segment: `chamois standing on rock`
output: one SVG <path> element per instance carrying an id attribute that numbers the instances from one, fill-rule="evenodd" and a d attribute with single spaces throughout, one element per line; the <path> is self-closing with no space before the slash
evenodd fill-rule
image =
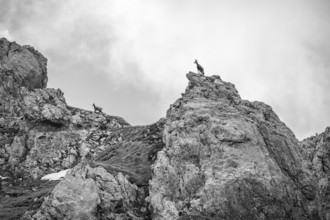
<path id="1" fill-rule="evenodd" d="M 93 105 L 92 105 L 94 108 L 94 112 L 98 112 L 97 111 L 101 113 L 103 113 L 102 110 L 102 108 L 97 106 L 93 103 Z"/>
<path id="2" fill-rule="evenodd" d="M 202 73 L 200 74 L 204 75 L 204 69 L 198 62 L 196 58 L 194 63 L 198 66 L 197 67 L 198 73 Z"/>

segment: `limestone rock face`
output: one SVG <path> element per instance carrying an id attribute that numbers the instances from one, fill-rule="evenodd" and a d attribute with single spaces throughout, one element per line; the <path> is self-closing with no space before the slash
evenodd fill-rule
<path id="1" fill-rule="evenodd" d="M 151 125 L 131 126 L 122 118 L 72 107 L 67 104 L 61 89 L 46 88 L 47 80 L 46 59 L 32 47 L 22 46 L 0 38 L 0 219 L 23 219 L 27 220 L 60 219 L 98 219 L 132 220 L 153 219 L 157 220 L 186 219 L 206 220 L 217 219 L 330 219 L 329 175 L 330 159 L 329 154 L 330 129 L 319 135 L 306 139 L 299 143 L 290 129 L 279 119 L 270 106 L 260 102 L 251 102 L 241 99 L 234 85 L 224 81 L 218 76 L 208 77 L 193 73 L 187 74 L 189 84 L 181 98 L 171 105 L 166 117 Z M 65 178 L 54 181 L 40 180 L 44 175 L 58 172 L 69 168 Z"/>
<path id="2" fill-rule="evenodd" d="M 12 75 L 0 75 L 3 79 L 0 82 L 0 97 L 3 100 L 0 113 L 0 162 L 4 165 L 2 170 L 14 174 L 23 173 L 37 178 L 50 172 L 56 172 L 62 169 L 69 168 L 78 163 L 84 153 L 80 151 L 80 145 L 89 132 L 99 128 L 106 129 L 111 129 L 124 127 L 129 125 L 126 121 L 121 118 L 92 112 L 67 106 L 63 94 L 60 90 L 50 89 L 37 89 L 29 91 L 24 87 L 20 86 L 12 77 Z"/>
<path id="3" fill-rule="evenodd" d="M 171 106 L 167 113 L 167 120 L 164 130 L 164 138 L 166 147 L 158 153 L 157 159 L 153 165 L 153 177 L 150 183 L 150 196 L 155 215 L 154 219 L 246 219 L 310 219 L 314 208 L 309 205 L 309 201 L 315 199 L 316 193 L 311 176 L 303 165 L 298 143 L 293 133 L 279 119 L 269 106 L 259 102 L 249 102 L 241 99 L 234 85 L 221 80 L 218 76 L 208 77 L 192 73 L 188 73 L 189 84 L 184 95 Z"/>
<path id="4" fill-rule="evenodd" d="M 155 161 L 157 152 L 165 146 L 162 140 L 165 119 L 148 126 L 131 126 L 122 118 L 101 113 L 97 113 L 77 108 L 67 105 L 63 92 L 59 89 L 43 88 L 32 83 L 38 81 L 38 68 L 33 73 L 35 78 L 25 77 L 24 72 L 28 67 L 35 68 L 31 63 L 33 59 L 25 59 L 29 53 L 26 48 L 2 39 L 0 66 L 0 117 L 0 173 L 1 177 L 0 200 L 0 219 L 18 219 L 25 213 L 23 219 L 150 219 L 151 211 L 148 199 L 149 194 L 148 183 L 151 178 L 151 164 Z M 39 179 L 46 174 L 55 173 L 68 168 L 72 170 L 64 180 L 47 182 Z M 11 48 L 23 48 L 15 51 L 16 61 L 8 61 L 11 55 L 2 51 L 11 51 Z"/>
<path id="5" fill-rule="evenodd" d="M 310 170 L 315 174 L 317 181 L 316 187 L 317 189 L 317 195 L 319 203 L 318 207 L 321 219 L 330 219 L 330 179 L 329 181 L 330 173 L 330 126 L 323 133 L 307 138 L 300 142 L 301 147 L 304 151 L 306 160 L 310 163 Z"/>
<path id="6" fill-rule="evenodd" d="M 0 66 L 1 68 L 14 71 L 13 73 L 18 80 L 20 85 L 24 86 L 30 89 L 37 88 L 46 88 L 48 79 L 47 76 L 47 59 L 41 54 L 32 47 L 28 46 L 21 46 L 14 42 L 10 42 L 4 38 L 0 38 Z"/>
<path id="7" fill-rule="evenodd" d="M 24 215 L 23 219 L 117 219 L 150 219 L 152 211 L 148 200 L 149 192 L 148 183 L 151 178 L 151 165 L 155 160 L 157 152 L 165 146 L 162 141 L 163 127 L 165 121 L 163 119 L 158 122 L 149 126 L 124 127 L 110 130 L 95 130 L 86 137 L 80 146 L 81 155 L 84 154 L 94 159 L 80 162 L 54 189 L 51 195 L 45 199 L 40 209 L 35 209 L 28 212 Z M 81 210 L 87 203 L 89 208 Z"/>
<path id="8" fill-rule="evenodd" d="M 26 213 L 23 219 L 109 219 L 145 219 L 137 216 L 146 211 L 147 209 L 144 203 L 143 194 L 136 185 L 132 184 L 120 173 L 116 175 L 109 174 L 103 167 L 92 168 L 88 165 L 82 163 L 74 168 L 54 189 L 51 194 L 47 197 L 39 210 L 32 216 L 32 212 Z"/>
<path id="9" fill-rule="evenodd" d="M 86 150 L 81 146 L 94 130 L 107 130 L 116 129 L 130 126 L 125 120 L 119 117 L 111 116 L 101 113 L 97 113 L 69 106 L 66 103 L 63 92 L 59 89 L 44 88 L 47 82 L 46 59 L 31 47 L 21 46 L 1 38 L 0 43 L 0 160 L 0 176 L 4 178 L 0 183 L 0 219 L 17 219 L 28 209 L 37 209 L 42 203 L 43 197 L 57 184 L 46 184 L 39 179 L 45 175 L 73 167 L 81 162 L 86 154 Z"/>

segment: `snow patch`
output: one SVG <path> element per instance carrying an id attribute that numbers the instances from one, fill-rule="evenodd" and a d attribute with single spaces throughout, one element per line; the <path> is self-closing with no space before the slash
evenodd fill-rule
<path id="1" fill-rule="evenodd" d="M 50 181 L 54 180 L 58 180 L 64 177 L 69 169 L 65 169 L 67 170 L 63 170 L 57 173 L 54 173 L 46 175 L 41 178 L 41 180 L 50 180 Z"/>
<path id="2" fill-rule="evenodd" d="M 1 180 L 8 179 L 8 177 L 4 177 L 0 175 L 0 178 Z"/>

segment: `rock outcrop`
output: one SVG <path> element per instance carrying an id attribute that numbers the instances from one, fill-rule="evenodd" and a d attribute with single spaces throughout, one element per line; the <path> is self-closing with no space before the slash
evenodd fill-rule
<path id="1" fill-rule="evenodd" d="M 330 219 L 330 190 L 329 186 L 330 148 L 330 128 L 321 134 L 298 142 L 293 133 L 278 117 L 269 105 L 259 102 L 251 102 L 241 99 L 234 85 L 224 81 L 218 76 L 205 76 L 191 72 L 187 74 L 189 84 L 184 94 L 168 109 L 166 117 L 153 124 L 144 126 L 131 126 L 122 118 L 72 107 L 66 103 L 63 92 L 59 89 L 47 88 L 47 77 L 46 58 L 29 46 L 21 46 L 1 38 L 0 44 L 0 219 L 22 219 L 26 220 L 53 219 L 99 219 L 134 220 L 151 219 L 162 220 L 181 219 Z M 64 179 L 52 181 L 40 180 L 44 175 L 61 171 L 69 169 Z"/>
<path id="2" fill-rule="evenodd" d="M 123 172 L 131 180 L 136 182 L 144 192 L 151 175 L 150 161 L 154 161 L 157 150 L 162 149 L 162 127 L 165 122 L 160 122 L 153 125 L 132 127 L 122 118 L 101 113 L 97 113 L 69 106 L 66 102 L 62 91 L 58 89 L 45 88 L 47 80 L 46 67 L 46 59 L 38 52 L 28 46 L 21 46 L 1 38 L 0 49 L 1 58 L 0 75 L 0 172 L 1 177 L 0 202 L 0 219 L 17 219 L 29 209 L 27 216 L 32 216 L 39 208 L 43 201 L 59 181 L 55 181 L 50 183 L 39 180 L 42 176 L 80 165 L 80 163 L 101 156 L 101 152 L 105 151 L 99 161 L 100 165 L 93 165 L 100 167 L 105 166 L 107 170 L 113 171 L 111 175 L 120 176 Z M 122 144 L 128 147 L 133 146 L 137 154 L 141 150 L 141 155 L 130 154 L 126 152 L 113 152 L 110 148 L 114 149 Z M 128 158 L 109 166 L 106 161 L 120 158 L 120 154 L 128 156 Z M 125 161 L 132 161 L 128 167 L 118 165 Z M 59 213 L 55 216 L 65 215 L 68 213 Z"/>
<path id="3" fill-rule="evenodd" d="M 323 133 L 307 138 L 300 142 L 300 147 L 304 150 L 304 154 L 306 161 L 310 162 L 309 165 L 309 169 L 314 173 L 317 184 L 316 183 L 318 202 L 318 208 L 321 219 L 330 219 L 330 183 L 329 185 L 330 179 L 330 126 Z"/>
<path id="4" fill-rule="evenodd" d="M 81 151 L 87 156 L 87 159 L 79 163 L 54 189 L 51 195 L 46 197 L 41 208 L 28 211 L 22 219 L 134 219 L 150 219 L 152 210 L 148 200 L 149 192 L 148 183 L 151 178 L 151 164 L 155 161 L 157 152 L 164 147 L 162 140 L 163 127 L 165 122 L 163 119 L 156 123 L 148 126 L 130 126 L 108 130 L 94 130 L 88 134 L 80 146 Z M 85 202 L 89 204 L 88 207 L 95 207 L 87 210 L 80 204 Z"/>
<path id="5" fill-rule="evenodd" d="M 4 38 L 0 38 L 0 68 L 5 69 L 12 70 L 12 74 L 14 78 L 20 82 L 20 85 L 24 86 L 29 89 L 38 88 L 46 88 L 48 79 L 47 76 L 47 59 L 41 54 L 32 47 L 28 46 L 21 46 L 14 42 L 10 42 Z"/>
<path id="6" fill-rule="evenodd" d="M 51 194 L 47 197 L 38 211 L 31 218 L 31 211 L 26 213 L 23 219 L 109 219 L 145 219 L 136 216 L 147 213 L 147 207 L 145 204 L 144 196 L 145 192 L 134 184 L 130 183 L 123 174 L 113 175 L 109 173 L 102 167 L 98 167 L 92 168 L 88 165 L 81 163 L 72 170 L 54 189 Z"/>
<path id="7" fill-rule="evenodd" d="M 153 167 L 154 175 L 150 185 L 150 196 L 156 219 L 257 219 L 310 219 L 314 209 L 309 205 L 309 201 L 315 199 L 316 191 L 310 174 L 304 167 L 297 140 L 289 128 L 282 123 L 270 107 L 260 102 L 250 102 L 241 99 L 233 84 L 222 81 L 218 76 L 205 77 L 199 74 L 189 73 L 186 77 L 190 80 L 185 94 L 172 105 L 167 113 L 167 120 L 164 131 L 164 136 L 166 147 L 158 153 L 158 157 Z"/>

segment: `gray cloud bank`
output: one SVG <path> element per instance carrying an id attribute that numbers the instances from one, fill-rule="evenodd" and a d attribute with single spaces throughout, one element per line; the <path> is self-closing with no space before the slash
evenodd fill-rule
<path id="1" fill-rule="evenodd" d="M 206 71 L 207 75 L 219 74 L 224 80 L 234 82 L 242 97 L 249 100 L 259 100 L 271 105 L 279 116 L 295 133 L 300 140 L 317 132 L 322 132 L 326 126 L 330 126 L 330 98 L 329 94 L 330 82 L 330 48 L 329 3 L 325 0 L 306 1 L 302 0 L 278 1 L 258 0 L 246 1 L 242 0 L 228 1 L 211 0 L 207 1 L 195 0 L 168 1 L 154 0 L 145 0 L 129 1 L 120 0 L 102 1 L 89 1 L 77 0 L 61 1 L 41 0 L 13 1 L 0 0 L 0 35 L 23 44 L 33 45 L 48 58 L 49 80 L 49 87 L 59 87 L 64 91 L 68 104 L 91 110 L 93 102 L 103 107 L 108 114 L 121 116 L 133 124 L 150 124 L 164 116 L 167 109 L 182 93 L 187 83 L 184 74 L 194 69 L 193 62 L 195 58 L 199 59 Z"/>

